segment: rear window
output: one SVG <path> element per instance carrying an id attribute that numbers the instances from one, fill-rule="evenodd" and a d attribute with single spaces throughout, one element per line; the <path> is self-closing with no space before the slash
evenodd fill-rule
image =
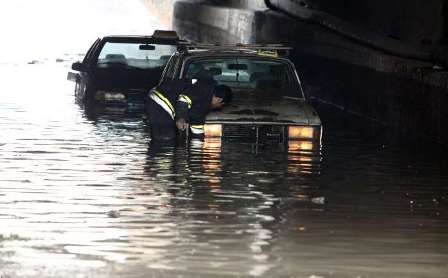
<path id="1" fill-rule="evenodd" d="M 105 67 L 121 65 L 143 69 L 154 68 L 163 68 L 166 64 L 171 56 L 176 50 L 176 45 L 142 44 L 138 43 L 106 42 L 103 47 L 98 57 L 97 63 L 99 67 Z"/>
<path id="2" fill-rule="evenodd" d="M 304 97 L 301 90 L 296 76 L 290 65 L 282 61 L 278 61 L 266 59 L 248 58 L 241 59 L 239 58 L 225 58 L 215 58 L 195 60 L 188 63 L 185 67 L 183 77 L 190 79 L 194 78 L 201 72 L 209 72 L 216 84 L 229 86 L 233 91 L 244 92 L 255 94 L 262 96 L 268 96 L 276 98 L 286 96 L 300 98 Z"/>

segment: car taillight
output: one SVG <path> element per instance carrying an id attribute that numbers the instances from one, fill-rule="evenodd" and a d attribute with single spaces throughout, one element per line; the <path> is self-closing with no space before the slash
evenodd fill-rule
<path id="1" fill-rule="evenodd" d="M 314 127 L 296 126 L 288 126 L 288 136 L 289 140 L 294 139 L 316 139 L 318 135 L 317 136 L 317 132 Z"/>
<path id="2" fill-rule="evenodd" d="M 206 138 L 215 137 L 222 137 L 222 125 L 220 124 L 205 124 L 204 127 L 204 135 Z"/>
<path id="3" fill-rule="evenodd" d="M 101 91 L 97 91 L 95 97 L 97 100 L 114 101 L 121 101 L 126 99 L 125 94 L 120 92 L 107 91 L 103 91 L 99 90 Z"/>

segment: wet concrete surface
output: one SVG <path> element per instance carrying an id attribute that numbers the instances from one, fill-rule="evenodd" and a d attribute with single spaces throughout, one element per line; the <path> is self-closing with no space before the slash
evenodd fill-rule
<path id="1" fill-rule="evenodd" d="M 315 277 L 448 277 L 448 165 L 445 154 L 435 145 L 403 139 L 391 130 L 324 105 L 316 105 L 324 123 L 322 146 L 313 146 L 313 150 L 286 151 L 278 146 L 258 146 L 221 142 L 193 142 L 172 147 L 150 145 L 144 122 L 139 117 L 107 113 L 88 113 L 75 103 L 73 83 L 65 79 L 71 60 L 59 63 L 52 61 L 30 64 L 1 64 L 2 87 L 0 105 L 0 276 L 9 277 Z"/>

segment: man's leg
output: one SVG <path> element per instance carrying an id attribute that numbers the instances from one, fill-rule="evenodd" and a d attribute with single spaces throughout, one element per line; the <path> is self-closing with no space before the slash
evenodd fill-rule
<path id="1" fill-rule="evenodd" d="M 168 141 L 175 140 L 176 136 L 176 132 L 177 130 L 174 121 L 168 113 L 155 102 L 151 99 L 149 99 L 146 111 L 152 140 L 159 141 Z"/>

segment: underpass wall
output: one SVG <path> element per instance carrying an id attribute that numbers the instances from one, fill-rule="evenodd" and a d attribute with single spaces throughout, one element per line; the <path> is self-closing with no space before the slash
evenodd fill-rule
<path id="1" fill-rule="evenodd" d="M 190 3 L 178 2 L 175 6 L 174 13 L 173 28 L 179 32 L 183 37 L 191 41 L 197 42 L 218 43 L 231 44 L 239 42 L 244 43 L 250 43 L 256 41 L 255 34 L 256 36 L 256 14 L 253 10 L 232 8 L 208 5 L 201 5 L 199 9 L 197 5 Z"/>
<path id="2" fill-rule="evenodd" d="M 311 10 L 325 12 L 350 23 L 378 33 L 388 37 L 423 46 L 436 43 L 440 41 L 444 35 L 445 28 L 444 23 L 446 19 L 446 10 L 447 0 L 344 0 L 273 0 L 269 1 L 275 6 L 279 7 L 294 13 L 295 10 L 303 8 Z"/>
<path id="3" fill-rule="evenodd" d="M 141 0 L 145 5 L 151 14 L 152 14 L 168 29 L 172 28 L 173 18 L 174 4 L 180 0 Z M 264 10 L 268 9 L 263 0 L 210 0 L 206 1 L 202 0 L 190 0 L 185 2 L 196 4 L 200 4 L 206 2 L 215 6 L 219 7 L 223 7 L 237 9 Z M 195 12 L 191 15 L 194 16 Z"/>

